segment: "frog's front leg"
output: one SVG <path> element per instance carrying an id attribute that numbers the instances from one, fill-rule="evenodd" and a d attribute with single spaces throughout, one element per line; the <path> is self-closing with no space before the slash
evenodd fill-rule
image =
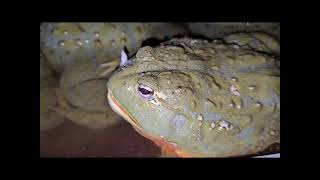
<path id="1" fill-rule="evenodd" d="M 78 109 L 71 106 L 69 102 L 65 99 L 59 89 L 56 89 L 56 92 L 58 104 L 57 107 L 53 107 L 52 110 L 69 120 L 79 125 L 84 126 L 90 129 L 95 130 L 103 129 L 118 122 L 119 117 L 114 113 L 110 110 L 106 109 L 106 112 L 90 112 Z"/>
<path id="2" fill-rule="evenodd" d="M 119 64 L 119 61 L 117 60 L 113 60 L 113 61 L 101 64 L 99 67 L 100 68 L 99 71 L 100 71 L 99 76 L 102 77 L 108 77 L 112 71 L 116 69 Z"/>
<path id="3" fill-rule="evenodd" d="M 102 70 L 102 73 L 101 71 L 100 76 L 104 77 L 108 77 L 109 74 L 119 66 L 123 66 L 127 64 L 128 64 L 129 60 L 128 61 L 128 56 L 124 49 L 121 51 L 120 62 L 118 57 L 117 59 L 116 59 L 110 62 L 104 63 L 99 66 Z"/>

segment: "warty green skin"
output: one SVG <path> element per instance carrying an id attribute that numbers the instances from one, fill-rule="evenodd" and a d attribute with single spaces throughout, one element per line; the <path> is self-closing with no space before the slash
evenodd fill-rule
<path id="1" fill-rule="evenodd" d="M 252 33 L 239 33 L 231 34 L 223 38 L 226 43 L 232 43 L 236 44 L 240 46 L 244 49 L 252 49 L 256 51 L 265 52 L 270 54 L 274 54 L 278 56 L 280 56 L 280 43 L 275 38 L 264 33 L 259 33 L 256 32 Z"/>
<path id="2" fill-rule="evenodd" d="M 256 153 L 276 142 L 280 142 L 280 73 L 279 60 L 264 53 L 259 53 L 252 50 L 237 48 L 232 44 L 228 45 L 218 40 L 211 42 L 201 40 L 184 38 L 185 39 L 173 39 L 167 42 L 162 46 L 154 48 L 146 46 L 140 49 L 129 65 L 116 70 L 108 81 L 108 89 L 116 100 L 138 123 L 144 132 L 155 137 L 160 137 L 164 140 L 175 145 L 193 156 L 206 157 L 226 157 L 246 155 Z M 139 96 L 137 87 L 140 83 L 154 90 L 155 98 L 151 101 L 145 100 Z M 219 125 L 224 120 L 232 125 L 232 130 L 220 129 Z M 215 128 L 210 128 L 212 123 L 215 123 Z M 231 91 L 232 87 L 237 87 Z"/>
<path id="3" fill-rule="evenodd" d="M 63 72 L 65 67 L 69 64 L 81 54 L 85 58 L 90 58 L 95 57 L 99 63 L 103 63 L 111 59 L 113 59 L 119 56 L 121 50 L 126 46 L 129 52 L 136 52 L 141 45 L 142 42 L 147 39 L 152 37 L 161 39 L 186 32 L 184 28 L 178 25 L 170 23 L 104 23 L 42 23 L 40 26 L 40 46 L 53 69 L 59 73 Z"/>

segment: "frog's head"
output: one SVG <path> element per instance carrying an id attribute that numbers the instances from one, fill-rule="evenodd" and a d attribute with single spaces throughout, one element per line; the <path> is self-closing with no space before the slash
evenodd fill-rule
<path id="1" fill-rule="evenodd" d="M 238 70 L 227 64 L 223 57 L 232 51 L 236 54 L 236 61 L 244 60 L 236 53 L 243 53 L 230 48 L 219 50 L 221 43 L 217 43 L 203 46 L 215 46 L 217 50 L 212 52 L 210 48 L 206 49 L 207 52 L 193 44 L 198 43 L 194 40 L 183 39 L 178 41 L 173 39 L 158 47 L 154 48 L 147 46 L 140 48 L 135 56 L 128 60 L 126 55 L 122 52 L 121 65 L 111 76 L 108 81 L 108 101 L 113 110 L 126 119 L 139 133 L 167 150 L 172 150 L 177 156 L 201 156 L 228 157 L 256 153 L 275 141 L 279 136 L 279 119 L 279 109 L 275 104 L 280 102 L 278 97 L 272 95 L 266 98 L 255 94 L 266 94 L 260 92 L 269 92 L 270 88 L 258 82 L 260 90 L 252 92 L 246 82 L 244 77 L 250 76 L 252 81 L 258 81 L 254 79 L 262 76 L 275 84 L 270 83 L 272 90 L 277 90 L 279 78 L 275 76 L 255 75 L 242 73 L 241 80 L 236 84 L 241 88 L 234 90 L 234 81 L 232 77 L 228 78 L 229 69 Z M 262 104 L 256 101 L 265 103 L 261 111 Z M 222 65 L 220 69 L 214 65 Z M 239 104 L 235 108 L 234 101 Z M 274 104 L 267 103 L 266 99 Z M 210 59 L 214 55 L 216 59 Z M 249 58 L 245 61 L 253 60 Z M 206 44 L 203 40 L 201 43 Z M 263 138 L 264 142 L 260 143 Z"/>
<path id="2" fill-rule="evenodd" d="M 156 51 L 161 49 L 157 49 L 147 46 L 140 49 L 134 57 L 128 60 L 125 53 L 121 52 L 121 67 L 115 71 L 108 81 L 108 101 L 113 110 L 123 117 L 142 135 L 152 140 L 157 144 L 168 149 L 174 150 L 174 152 L 180 156 L 189 156 L 177 147 L 179 137 L 186 138 L 189 133 L 187 128 L 185 128 L 190 121 L 186 120 L 190 117 L 185 112 L 191 109 L 195 110 L 198 99 L 197 94 L 193 84 L 192 77 L 182 71 L 182 68 L 187 68 L 189 61 L 184 61 L 184 57 L 179 57 L 182 59 L 176 59 L 172 56 L 169 61 L 162 61 L 167 57 L 161 56 Z M 176 54 L 174 52 L 183 50 L 183 48 L 177 47 L 172 47 L 170 55 Z M 194 63 L 195 68 L 201 64 Z"/>

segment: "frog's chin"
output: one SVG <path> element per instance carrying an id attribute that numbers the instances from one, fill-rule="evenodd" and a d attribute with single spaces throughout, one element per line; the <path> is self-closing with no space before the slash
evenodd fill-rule
<path id="1" fill-rule="evenodd" d="M 191 155 L 190 154 L 185 152 L 180 149 L 173 146 L 169 143 L 165 142 L 165 140 L 156 137 L 144 131 L 136 120 L 131 116 L 130 115 L 125 108 L 123 108 L 119 102 L 113 96 L 111 91 L 108 91 L 107 98 L 108 96 L 108 101 L 110 106 L 113 110 L 114 111 L 132 125 L 135 130 L 140 134 L 146 138 L 151 140 L 157 145 L 161 147 L 165 152 L 174 156 L 183 157 L 191 157 Z"/>
<path id="2" fill-rule="evenodd" d="M 141 129 L 136 120 L 134 120 L 131 116 L 130 118 L 129 114 L 126 109 L 123 108 L 120 104 L 114 97 L 115 96 L 113 96 L 111 91 L 108 91 L 107 97 L 108 99 L 109 104 L 113 111 L 115 112 L 122 117 L 128 122 L 136 129 L 139 129 L 141 132 Z"/>
<path id="3" fill-rule="evenodd" d="M 127 122 L 129 122 L 138 133 L 147 138 L 152 140 L 156 138 L 152 137 L 149 135 L 144 131 L 136 120 L 131 116 L 130 115 L 126 109 L 122 106 L 121 105 L 114 97 L 111 91 L 110 92 L 109 90 L 107 95 L 109 104 L 113 111 L 114 111 L 119 115 L 124 118 Z"/>

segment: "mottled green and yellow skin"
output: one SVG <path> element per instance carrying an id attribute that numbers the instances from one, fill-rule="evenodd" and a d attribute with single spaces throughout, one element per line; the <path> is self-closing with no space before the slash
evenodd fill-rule
<path id="1" fill-rule="evenodd" d="M 108 81 L 109 102 L 113 109 L 121 115 L 128 121 L 142 134 L 153 139 L 160 139 L 170 144 L 184 154 L 195 157 L 229 157 L 253 154 L 263 150 L 275 142 L 280 142 L 280 66 L 279 59 L 264 53 L 216 40 L 212 42 L 196 39 L 182 38 L 184 39 L 173 39 L 156 48 L 147 46 L 140 49 L 128 65 L 116 70 Z M 141 84 L 150 88 L 154 91 L 154 99 L 146 100 L 139 95 L 137 87 Z M 228 122 L 232 127 L 228 129 L 219 127 L 222 122 Z"/>

